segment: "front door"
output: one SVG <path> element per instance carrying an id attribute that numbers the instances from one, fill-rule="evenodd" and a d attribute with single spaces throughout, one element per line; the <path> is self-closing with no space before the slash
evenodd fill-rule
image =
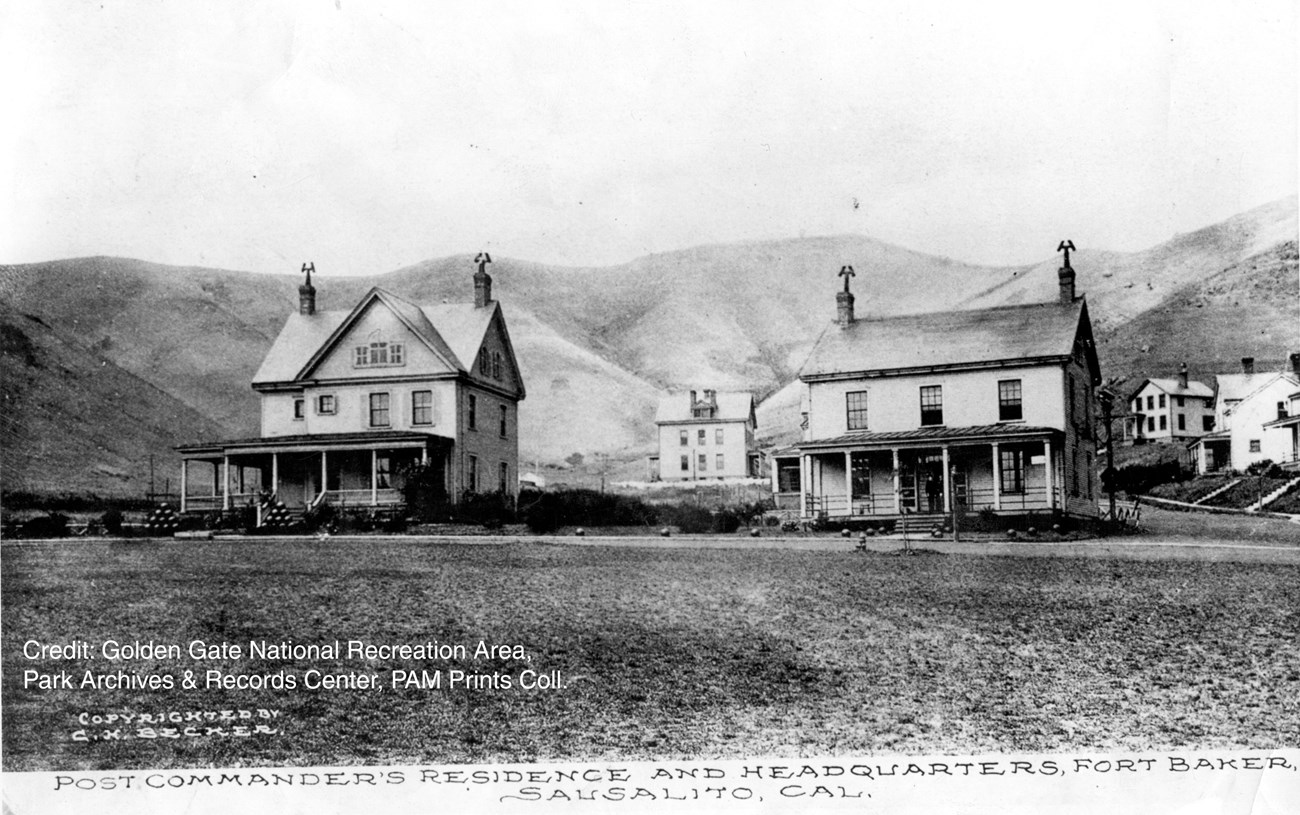
<path id="1" fill-rule="evenodd" d="M 922 511 L 932 514 L 942 513 L 944 506 L 944 485 L 942 456 L 935 454 L 923 454 L 918 456 L 916 468 Z"/>

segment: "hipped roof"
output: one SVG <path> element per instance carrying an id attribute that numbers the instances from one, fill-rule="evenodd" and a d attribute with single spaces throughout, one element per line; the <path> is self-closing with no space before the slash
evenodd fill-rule
<path id="1" fill-rule="evenodd" d="M 716 392 L 717 410 L 713 421 L 749 421 L 753 412 L 753 395 L 747 392 Z M 700 421 L 693 418 L 691 397 L 690 393 L 672 393 L 660 398 L 655 419 L 656 423 L 683 421 Z"/>

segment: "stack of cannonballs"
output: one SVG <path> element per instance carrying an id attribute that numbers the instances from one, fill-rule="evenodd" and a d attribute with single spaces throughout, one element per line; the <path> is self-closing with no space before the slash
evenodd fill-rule
<path id="1" fill-rule="evenodd" d="M 167 504 L 162 504 L 148 516 L 146 527 L 150 535 L 173 535 L 179 528 L 179 515 Z"/>
<path id="2" fill-rule="evenodd" d="M 290 525 L 292 518 L 287 508 L 276 494 L 272 494 L 262 503 L 262 527 L 281 528 Z"/>

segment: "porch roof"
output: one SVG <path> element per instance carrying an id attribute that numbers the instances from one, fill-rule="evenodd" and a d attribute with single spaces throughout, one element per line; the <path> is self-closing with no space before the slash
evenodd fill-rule
<path id="1" fill-rule="evenodd" d="M 930 427 L 904 431 L 873 432 L 867 431 L 851 433 L 831 438 L 805 441 L 789 449 L 806 452 L 831 448 L 878 447 L 882 448 L 898 446 L 914 447 L 937 443 L 975 443 L 1037 439 L 1063 435 L 1060 429 L 1012 424 L 996 424 L 964 427 Z"/>
<path id="2" fill-rule="evenodd" d="M 1263 423 L 1263 428 L 1285 427 L 1300 424 L 1300 414 L 1284 417 L 1272 421 Z"/>
<path id="3" fill-rule="evenodd" d="M 208 456 L 280 452 L 313 452 L 335 450 L 359 450 L 401 448 L 421 448 L 427 446 L 452 445 L 451 439 L 424 433 L 391 430 L 362 432 L 261 437 L 186 445 L 175 448 L 184 458 L 200 458 Z"/>

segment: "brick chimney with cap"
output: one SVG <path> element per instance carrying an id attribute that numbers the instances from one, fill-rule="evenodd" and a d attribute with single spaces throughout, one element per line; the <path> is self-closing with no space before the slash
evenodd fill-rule
<path id="1" fill-rule="evenodd" d="M 1188 366 L 1184 361 L 1180 366 L 1178 380 L 1180 389 L 1185 390 L 1188 388 Z"/>
<path id="2" fill-rule="evenodd" d="M 1254 357 L 1241 357 L 1242 374 L 1250 375 L 1255 373 L 1255 361 Z"/>
<path id="3" fill-rule="evenodd" d="M 314 262 L 304 262 L 301 271 L 306 274 L 306 281 L 299 287 L 300 301 L 300 315 L 309 316 L 314 315 L 316 308 L 316 290 L 311 281 L 311 274 L 314 270 Z"/>
<path id="4" fill-rule="evenodd" d="M 852 266 L 844 265 L 838 275 L 844 278 L 844 288 L 836 294 L 837 312 L 837 322 L 841 329 L 849 327 L 855 321 L 854 308 L 855 297 L 850 290 L 850 280 L 855 274 Z"/>
<path id="5" fill-rule="evenodd" d="M 493 262 L 487 252 L 481 252 L 476 257 L 474 262 L 478 264 L 478 270 L 474 276 L 475 302 L 476 308 L 484 308 L 492 302 L 492 278 L 486 271 L 486 264 Z"/>
<path id="6" fill-rule="evenodd" d="M 1291 368 L 1291 373 L 1296 376 L 1300 377 L 1300 353 L 1291 353 L 1289 356 L 1289 360 Z"/>
<path id="7" fill-rule="evenodd" d="M 1072 304 L 1075 300 L 1075 273 L 1070 264 L 1070 251 L 1075 249 L 1071 240 L 1063 240 L 1058 247 L 1058 251 L 1064 253 L 1064 264 L 1058 271 L 1059 295 L 1059 302 L 1064 305 Z"/>

